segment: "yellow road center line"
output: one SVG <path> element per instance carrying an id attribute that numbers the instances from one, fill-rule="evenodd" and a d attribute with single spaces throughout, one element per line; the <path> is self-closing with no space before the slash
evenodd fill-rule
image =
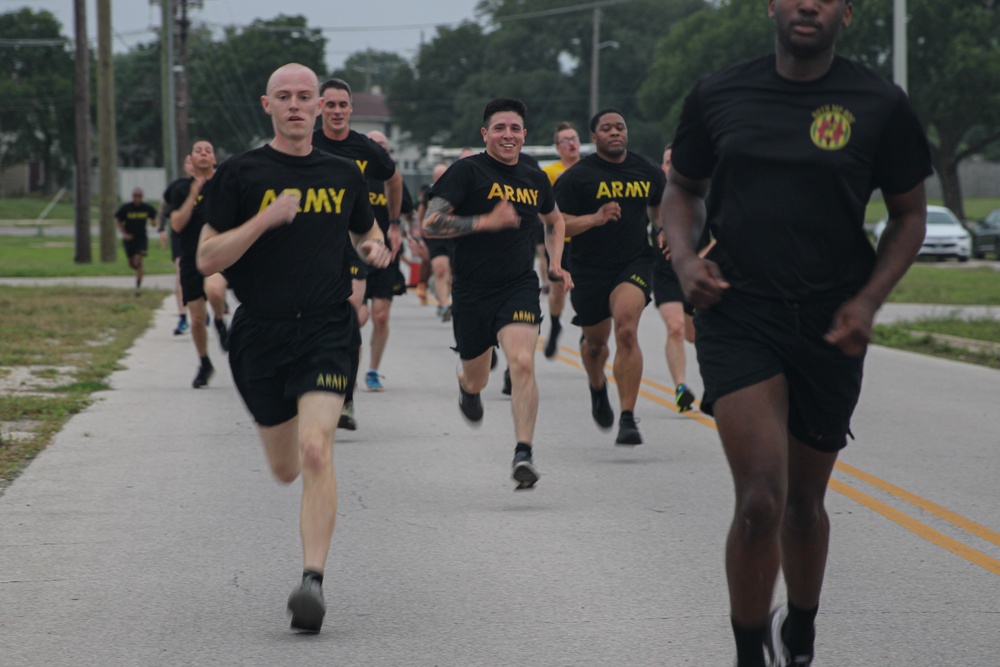
<path id="1" fill-rule="evenodd" d="M 867 494 L 832 477 L 828 486 L 835 491 L 872 510 L 922 538 L 955 554 L 995 574 L 1000 575 L 1000 561 L 970 547 L 891 507 Z M 930 501 L 839 460 L 835 465 L 837 470 L 870 485 L 931 514 L 973 535 L 1000 547 L 1000 533 L 992 530 Z M 570 348 L 559 346 L 559 351 L 567 353 L 571 358 L 557 353 L 556 358 L 572 366 L 582 369 L 579 352 Z M 714 419 L 699 411 L 689 411 L 680 414 L 716 431 L 717 427 Z M 638 395 L 677 412 L 676 405 L 662 397 L 640 389 Z M 673 396 L 673 390 L 657 382 L 643 378 L 640 383 Z M 614 367 L 608 363 L 605 367 L 608 381 L 615 384 L 611 371 Z"/>

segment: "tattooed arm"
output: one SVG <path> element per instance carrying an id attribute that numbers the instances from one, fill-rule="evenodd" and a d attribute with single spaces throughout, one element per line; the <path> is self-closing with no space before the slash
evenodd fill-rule
<path id="1" fill-rule="evenodd" d="M 493 232 L 518 226 L 519 218 L 513 205 L 505 199 L 501 199 L 489 213 L 480 215 L 468 216 L 455 215 L 453 203 L 439 197 L 434 197 L 428 205 L 427 211 L 422 223 L 423 236 L 430 238 L 454 238 L 478 232 Z"/>

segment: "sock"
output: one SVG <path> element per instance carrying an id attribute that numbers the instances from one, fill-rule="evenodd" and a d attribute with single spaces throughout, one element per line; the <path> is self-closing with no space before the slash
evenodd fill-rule
<path id="1" fill-rule="evenodd" d="M 138 290 L 141 286 L 141 278 L 137 278 L 136 281 L 136 287 Z"/>
<path id="2" fill-rule="evenodd" d="M 532 445 L 527 443 L 518 442 L 515 448 L 515 454 L 519 453 L 524 452 L 531 456 L 532 452 Z"/>
<path id="3" fill-rule="evenodd" d="M 201 366 L 204 368 L 212 368 L 213 366 L 208 356 L 203 356 L 205 357 L 201 357 Z"/>
<path id="4" fill-rule="evenodd" d="M 623 420 L 627 419 L 626 418 L 630 419 L 634 419 L 633 412 L 631 411 L 627 411 L 623 410 L 620 417 L 622 421 Z"/>
<path id="5" fill-rule="evenodd" d="M 561 329 L 560 315 L 550 315 L 551 324 L 553 330 Z"/>
<path id="6" fill-rule="evenodd" d="M 182 323 L 186 323 L 187 319 L 187 318 L 186 314 L 180 314 L 179 317 L 179 321 Z"/>
<path id="7" fill-rule="evenodd" d="M 731 617 L 731 621 L 737 652 L 737 667 L 766 667 L 764 652 L 764 643 L 766 628 L 749 629 L 740 626 Z"/>
<path id="8" fill-rule="evenodd" d="M 313 579 L 317 581 L 321 586 L 323 582 L 323 573 L 312 570 L 304 570 L 303 573 L 303 583 L 308 579 Z"/>
<path id="9" fill-rule="evenodd" d="M 792 656 L 805 655 L 812 655 L 815 637 L 815 629 L 814 624 L 818 611 L 818 605 L 811 609 L 802 609 L 788 602 L 788 615 L 781 630 L 782 639 Z"/>

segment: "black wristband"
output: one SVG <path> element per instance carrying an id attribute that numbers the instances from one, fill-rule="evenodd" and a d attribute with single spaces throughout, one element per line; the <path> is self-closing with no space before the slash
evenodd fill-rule
<path id="1" fill-rule="evenodd" d="M 400 218 L 396 218 L 392 219 L 389 221 L 389 225 L 392 226 L 400 226 Z"/>

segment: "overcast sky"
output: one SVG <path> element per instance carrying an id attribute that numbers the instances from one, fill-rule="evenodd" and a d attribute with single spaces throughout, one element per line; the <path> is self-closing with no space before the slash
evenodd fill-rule
<path id="1" fill-rule="evenodd" d="M 427 42 L 435 35 L 434 26 L 440 24 L 453 25 L 465 19 L 473 19 L 477 0 L 288 0 L 281 2 L 270 0 L 203 0 L 203 8 L 191 11 L 192 22 L 204 22 L 214 26 L 231 25 L 246 25 L 257 19 L 271 19 L 279 14 L 304 15 L 310 28 L 322 28 L 327 41 L 327 66 L 332 70 L 341 65 L 349 54 L 369 48 L 399 53 L 404 58 L 411 59 L 420 43 L 422 34 Z M 149 0 L 111 0 L 113 30 L 116 34 L 114 48 L 116 52 L 124 51 L 138 43 L 154 41 L 157 37 L 151 30 L 159 30 L 161 11 L 159 5 L 151 5 Z M 61 23 L 66 36 L 72 36 L 74 28 L 73 4 L 72 0 L 0 0 L 0 14 L 27 6 L 36 11 L 46 10 L 54 14 Z M 96 35 L 96 0 L 86 0 L 88 11 L 88 31 L 93 41 Z"/>

